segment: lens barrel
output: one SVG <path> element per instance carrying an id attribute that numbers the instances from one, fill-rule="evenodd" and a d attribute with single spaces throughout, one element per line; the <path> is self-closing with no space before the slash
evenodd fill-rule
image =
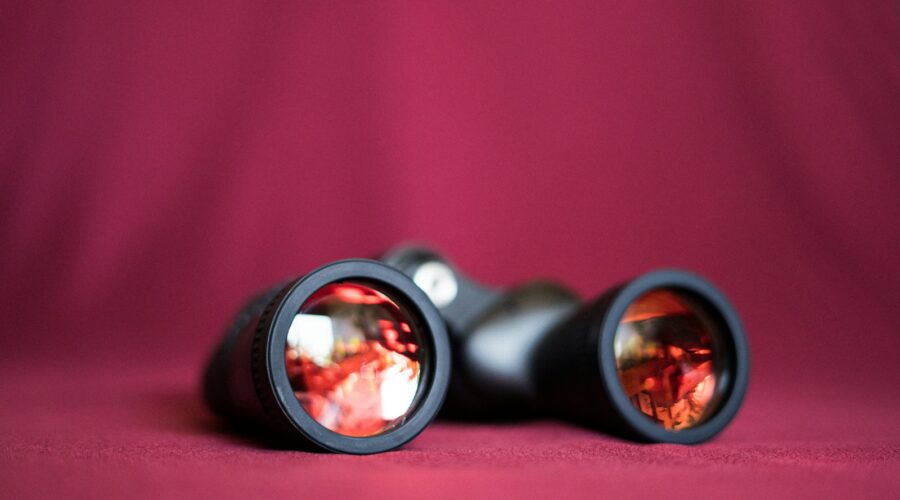
<path id="1" fill-rule="evenodd" d="M 412 277 L 439 264 L 453 271 L 434 274 L 441 280 L 455 279 L 456 297 L 439 308 L 447 324 L 454 356 L 453 374 L 443 415 L 467 419 L 517 419 L 531 417 L 560 417 L 627 439 L 648 442 L 697 443 L 716 435 L 732 420 L 743 400 L 749 376 L 749 355 L 743 329 L 734 308 L 720 291 L 698 275 L 676 270 L 656 270 L 614 287 L 593 301 L 582 303 L 575 294 L 554 283 L 532 282 L 501 293 L 471 281 L 435 252 L 425 248 L 402 247 L 386 253 L 381 259 Z M 415 279 L 437 291 L 452 289 L 448 284 Z"/>
<path id="2" fill-rule="evenodd" d="M 284 447 L 367 455 L 390 450 L 409 442 L 433 420 L 441 406 L 448 387 L 451 359 L 446 329 L 437 309 L 419 287 L 401 272 L 372 260 L 346 260 L 328 264 L 298 279 L 281 284 L 249 301 L 237 316 L 207 366 L 203 382 L 205 399 L 212 409 L 235 423 L 265 434 Z"/>
<path id="3" fill-rule="evenodd" d="M 722 431 L 737 413 L 746 391 L 749 375 L 749 353 L 743 328 L 735 310 L 720 291 L 699 276 L 679 270 L 661 270 L 648 273 L 608 291 L 547 332 L 533 362 L 534 375 L 540 386 L 541 401 L 556 414 L 611 434 L 639 441 L 689 444 L 705 441 Z M 700 352 L 693 363 L 687 361 L 677 339 L 654 344 L 645 367 L 649 370 L 641 380 L 646 386 L 670 380 L 668 390 L 683 398 L 677 402 L 685 406 L 695 403 L 685 398 L 695 396 L 700 381 L 714 379 L 716 385 L 697 412 L 706 413 L 682 428 L 667 428 L 662 417 L 656 418 L 637 407 L 636 398 L 650 394 L 652 390 L 642 390 L 636 395 L 626 388 L 617 358 L 617 336 L 621 336 L 623 320 L 630 306 L 648 293 L 659 290 L 674 291 L 690 300 L 705 312 L 704 321 L 714 337 L 711 345 L 692 349 Z M 660 326 L 671 331 L 670 335 L 691 336 L 683 344 L 693 344 L 698 331 L 663 316 L 658 316 L 648 321 L 676 323 Z M 716 368 L 705 371 L 695 368 L 707 362 Z M 673 405 L 655 407 L 659 414 L 671 410 Z M 707 378 L 691 380 L 698 372 Z M 671 351 L 677 351 L 681 357 L 672 356 Z M 691 317 L 683 313 L 678 320 Z"/>

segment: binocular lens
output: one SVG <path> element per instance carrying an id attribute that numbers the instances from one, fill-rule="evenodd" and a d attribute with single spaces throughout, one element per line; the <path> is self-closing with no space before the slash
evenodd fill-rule
<path id="1" fill-rule="evenodd" d="M 413 281 L 399 271 L 374 261 L 352 259 L 330 263 L 300 277 L 275 286 L 247 303 L 239 312 L 211 358 L 204 376 L 204 395 L 210 407 L 233 422 L 276 439 L 279 444 L 305 449 L 360 454 L 376 453 L 394 449 L 413 439 L 432 421 L 441 406 L 448 387 L 451 361 L 446 329 L 438 311 Z"/>
<path id="2" fill-rule="evenodd" d="M 614 339 L 614 353 L 618 377 L 622 388 L 632 405 L 661 427 L 671 431 L 677 431 L 693 427 L 703 422 L 718 409 L 717 389 L 721 392 L 723 363 L 722 328 L 704 308 L 701 301 L 689 293 L 673 289 L 656 289 L 643 294 L 628 306 L 617 327 Z"/>
<path id="3" fill-rule="evenodd" d="M 373 436 L 397 427 L 415 408 L 423 371 L 427 370 L 428 343 L 408 309 L 382 292 L 363 282 L 346 282 L 327 284 L 315 292 L 303 303 L 288 330 L 285 353 L 285 363 L 290 384 L 298 401 L 306 412 L 321 425 L 336 433 L 354 437 Z"/>

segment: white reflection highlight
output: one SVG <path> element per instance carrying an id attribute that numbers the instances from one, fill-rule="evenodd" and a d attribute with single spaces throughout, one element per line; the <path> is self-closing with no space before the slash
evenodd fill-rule
<path id="1" fill-rule="evenodd" d="M 419 377 L 417 371 L 409 367 L 404 356 L 391 352 L 391 357 L 398 357 L 403 359 L 395 359 L 396 363 L 387 368 L 383 373 L 380 387 L 381 417 L 385 420 L 392 420 L 403 416 L 410 408 L 417 392 Z"/>
<path id="2" fill-rule="evenodd" d="M 334 325 L 331 318 L 323 315 L 305 314 L 296 314 L 290 326 L 286 342 L 301 355 L 310 359 L 319 366 L 323 366 L 329 363 L 334 349 Z"/>

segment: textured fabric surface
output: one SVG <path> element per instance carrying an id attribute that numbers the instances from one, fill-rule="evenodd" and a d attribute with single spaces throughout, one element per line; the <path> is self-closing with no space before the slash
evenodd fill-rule
<path id="1" fill-rule="evenodd" d="M 2 397 L 0 474 L 6 499 L 34 496 L 79 498 L 116 497 L 206 497 L 229 498 L 335 497 L 434 498 L 484 497 L 567 498 L 690 496 L 747 497 L 895 497 L 900 488 L 900 432 L 894 424 L 900 405 L 872 395 L 791 394 L 754 391 L 733 426 L 715 441 L 698 446 L 631 444 L 561 423 L 471 424 L 437 422 L 400 451 L 364 457 L 279 450 L 230 432 L 203 407 L 196 394 L 196 373 L 167 366 L 165 370 L 128 367 L 87 368 L 74 375 L 64 370 L 20 370 L 28 375 L 5 377 L 0 383 Z"/>
<path id="2" fill-rule="evenodd" d="M 0 494 L 14 498 L 52 495 L 141 497 L 346 494 L 449 497 L 561 495 L 594 499 L 603 493 L 688 496 L 695 491 L 726 496 L 897 495 L 900 457 L 897 311 L 900 299 L 900 23 L 897 2 L 761 2 L 733 5 L 716 2 L 470 2 L 335 5 L 322 2 L 4 2 L 0 14 L 0 301 L 4 323 L 0 346 Z M 271 450 L 223 428 L 201 405 L 198 388 L 200 368 L 238 304 L 263 286 L 339 258 L 369 256 L 406 239 L 428 242 L 440 248 L 473 277 L 501 287 L 539 276 L 566 282 L 585 297 L 654 267 L 683 267 L 706 275 L 730 296 L 744 319 L 754 360 L 746 408 L 719 438 L 702 446 L 634 445 L 553 421 L 480 426 L 438 422 L 403 450 L 367 458 Z"/>

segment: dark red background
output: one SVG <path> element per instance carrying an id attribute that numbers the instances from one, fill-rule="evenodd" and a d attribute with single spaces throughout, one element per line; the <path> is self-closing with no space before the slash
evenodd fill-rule
<path id="1" fill-rule="evenodd" d="M 607 494 L 896 494 L 900 488 L 900 396 L 898 310 L 900 295 L 900 22 L 897 2 L 694 2 L 471 2 L 347 5 L 342 3 L 4 2 L 0 14 L 0 297 L 4 326 L 0 346 L 0 487 L 18 497 L 65 492 L 79 496 L 204 496 L 345 494 L 453 497 L 518 493 L 592 498 Z M 679 266 L 703 273 L 728 293 L 744 318 L 753 354 L 751 386 L 744 410 L 720 438 L 703 446 L 635 445 L 551 421 L 511 426 L 437 423 L 403 450 L 369 458 L 274 451 L 228 433 L 204 408 L 197 395 L 197 374 L 221 330 L 244 297 L 265 284 L 339 258 L 369 256 L 405 239 L 427 242 L 443 250 L 474 277 L 502 286 L 539 276 L 562 280 L 586 295 L 656 266 Z"/>

